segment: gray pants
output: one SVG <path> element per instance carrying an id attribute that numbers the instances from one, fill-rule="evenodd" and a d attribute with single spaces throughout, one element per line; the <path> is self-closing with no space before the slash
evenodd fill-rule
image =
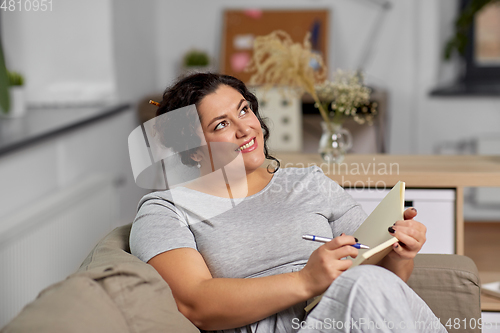
<path id="1" fill-rule="evenodd" d="M 345 272 L 332 283 L 317 306 L 310 312 L 304 321 L 300 322 L 299 333 L 322 332 L 447 332 L 427 305 L 411 288 L 392 272 L 378 266 L 366 265 L 356 267 Z"/>

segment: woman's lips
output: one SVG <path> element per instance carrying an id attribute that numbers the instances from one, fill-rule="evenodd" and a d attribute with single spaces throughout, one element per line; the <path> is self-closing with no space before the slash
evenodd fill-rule
<path id="1" fill-rule="evenodd" d="M 248 144 L 243 145 L 236 150 L 244 153 L 250 152 L 256 149 L 258 145 L 257 144 L 256 138 L 255 137 L 249 141 L 251 142 L 246 143 Z"/>

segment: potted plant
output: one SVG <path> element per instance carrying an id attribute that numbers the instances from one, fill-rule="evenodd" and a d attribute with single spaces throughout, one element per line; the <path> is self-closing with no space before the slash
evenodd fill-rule
<path id="1" fill-rule="evenodd" d="M 206 72 L 210 70 L 210 58 L 206 52 L 197 49 L 193 49 L 184 54 L 183 60 L 183 73 L 192 72 Z"/>
<path id="2" fill-rule="evenodd" d="M 20 73 L 13 71 L 7 70 L 7 83 L 10 105 L 7 109 L 2 108 L 3 115 L 9 117 L 19 117 L 25 114 L 26 109 L 24 93 L 24 77 Z"/>
<path id="3" fill-rule="evenodd" d="M 24 78 L 20 73 L 7 70 L 5 63 L 2 46 L 0 41 L 0 111 L 0 115 L 8 117 L 17 117 L 22 115 L 25 113 L 24 84 Z"/>
<path id="4" fill-rule="evenodd" d="M 3 54 L 2 44 L 0 39 L 0 110 L 0 114 L 7 113 L 10 109 L 10 105 L 9 84 L 9 80 Z"/>

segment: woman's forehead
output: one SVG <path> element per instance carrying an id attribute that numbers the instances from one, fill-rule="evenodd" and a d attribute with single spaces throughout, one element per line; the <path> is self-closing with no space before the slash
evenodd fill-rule
<path id="1" fill-rule="evenodd" d="M 239 101 L 239 99 L 243 98 L 242 94 L 234 88 L 226 85 L 221 85 L 212 93 L 207 95 L 201 100 L 201 104 L 208 102 L 213 103 L 219 103 L 230 102 L 236 99 Z"/>
<path id="2" fill-rule="evenodd" d="M 239 105 L 244 104 L 240 102 L 245 99 L 241 93 L 237 90 L 229 86 L 225 85 L 221 85 L 217 90 L 210 94 L 204 97 L 200 102 L 198 106 L 198 111 L 201 118 L 205 116 L 216 115 L 223 114 L 231 111 L 237 109 Z"/>

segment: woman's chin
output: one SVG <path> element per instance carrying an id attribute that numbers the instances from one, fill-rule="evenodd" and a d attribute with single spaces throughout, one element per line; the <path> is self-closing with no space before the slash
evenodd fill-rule
<path id="1" fill-rule="evenodd" d="M 247 173 L 250 172 L 254 171 L 259 168 L 263 165 L 266 159 L 264 153 L 257 154 L 257 152 L 254 152 L 256 153 L 251 155 L 249 154 L 243 154 L 243 158 L 245 166 Z"/>

